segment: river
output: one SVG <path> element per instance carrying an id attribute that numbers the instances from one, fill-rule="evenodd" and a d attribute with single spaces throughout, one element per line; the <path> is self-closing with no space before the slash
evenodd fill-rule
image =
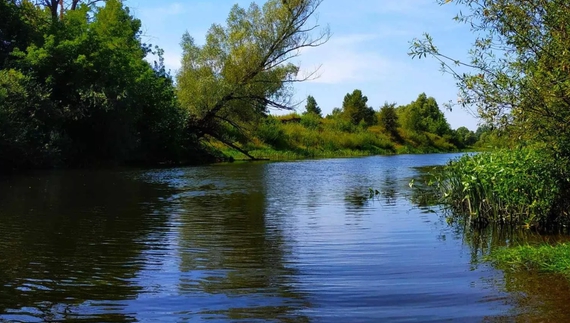
<path id="1" fill-rule="evenodd" d="M 461 228 L 447 224 L 439 208 L 418 206 L 409 187 L 410 179 L 418 176 L 418 167 L 444 164 L 456 154 L 431 154 L 277 162 L 235 163 L 183 168 L 108 170 L 74 170 L 39 172 L 0 178 L 0 322 L 435 322 L 558 322 L 570 319 L 567 307 L 570 293 L 566 284 L 554 277 L 546 285 L 533 274 L 511 274 L 496 270 L 480 259 L 488 248 L 489 235 L 465 234 Z M 369 200 L 369 188 L 377 189 L 381 194 Z"/>

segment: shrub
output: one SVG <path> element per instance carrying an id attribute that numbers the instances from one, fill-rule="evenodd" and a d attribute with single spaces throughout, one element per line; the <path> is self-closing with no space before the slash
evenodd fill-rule
<path id="1" fill-rule="evenodd" d="M 288 147 L 288 139 L 279 120 L 271 117 L 262 122 L 256 130 L 256 134 L 258 138 L 267 144 L 279 149 L 284 149 Z"/>
<path id="2" fill-rule="evenodd" d="M 490 153 L 482 153 L 474 155 L 465 155 L 449 163 L 442 172 L 435 176 L 435 185 L 442 202 L 451 207 L 455 215 L 465 217 L 469 222 L 484 223 L 495 222 L 500 223 L 523 224 L 536 227 L 544 227 L 568 222 L 568 218 L 563 211 L 566 203 L 563 197 L 567 190 L 568 180 L 565 175 L 565 170 L 547 150 L 525 148 L 513 150 L 503 150 Z"/>
<path id="3" fill-rule="evenodd" d="M 300 122 L 305 128 L 312 129 L 318 129 L 321 123 L 321 119 L 322 119 L 320 116 L 313 113 L 306 113 L 301 116 L 301 120 Z"/>

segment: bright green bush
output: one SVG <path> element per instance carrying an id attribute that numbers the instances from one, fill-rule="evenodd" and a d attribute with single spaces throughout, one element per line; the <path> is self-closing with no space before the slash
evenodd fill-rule
<path id="1" fill-rule="evenodd" d="M 281 124 L 280 121 L 274 118 L 268 118 L 258 126 L 255 134 L 259 139 L 268 144 L 276 148 L 280 148 L 284 149 L 288 147 L 287 143 L 289 139 L 283 129 L 284 125 Z"/>
<path id="2" fill-rule="evenodd" d="M 565 201 L 564 194 L 567 193 L 568 179 L 564 176 L 565 170 L 550 153 L 544 150 L 527 148 L 512 150 L 503 150 L 490 153 L 482 153 L 474 155 L 465 155 L 449 163 L 442 172 L 436 175 L 434 184 L 442 201 L 453 209 L 455 215 L 467 218 L 471 222 L 486 223 L 490 222 L 520 224 L 525 224 L 529 226 L 546 226 L 568 222 L 568 216 L 563 212 Z"/>
<path id="3" fill-rule="evenodd" d="M 321 123 L 321 119 L 322 119 L 319 115 L 312 113 L 306 113 L 301 116 L 301 120 L 300 122 L 305 128 L 312 129 L 318 129 Z"/>

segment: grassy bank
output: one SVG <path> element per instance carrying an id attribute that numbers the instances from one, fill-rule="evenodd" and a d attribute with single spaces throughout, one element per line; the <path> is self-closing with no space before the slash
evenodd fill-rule
<path id="1" fill-rule="evenodd" d="M 387 131 L 378 125 L 368 126 L 362 124 L 356 125 L 342 118 L 322 118 L 312 115 L 305 115 L 292 114 L 284 116 L 268 118 L 252 132 L 251 136 L 241 146 L 254 157 L 275 160 L 309 158 L 344 157 L 412 153 L 430 153 L 459 151 L 458 145 L 454 144 L 452 137 L 442 137 L 429 132 L 415 131 L 399 128 L 395 134 Z M 246 158 L 243 154 L 220 143 L 213 144 L 227 156 L 237 160 Z"/>
<path id="2" fill-rule="evenodd" d="M 549 245 L 533 246 L 528 245 L 508 248 L 498 249 L 493 252 L 486 258 L 498 268 L 505 270 L 534 270 L 542 272 L 561 274 L 570 280 L 570 243 L 563 243 L 553 246 Z"/>

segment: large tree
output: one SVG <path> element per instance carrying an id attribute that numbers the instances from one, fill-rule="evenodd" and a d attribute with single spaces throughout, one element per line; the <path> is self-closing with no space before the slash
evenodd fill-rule
<path id="1" fill-rule="evenodd" d="M 67 0 L 69 1 L 63 0 L 38 0 L 37 3 L 43 5 L 48 8 L 50 12 L 53 19 L 63 19 L 65 12 L 69 10 L 75 10 L 83 4 L 90 6 L 100 1 L 105 1 L 103 0 Z"/>
<path id="2" fill-rule="evenodd" d="M 314 97 L 310 95 L 309 95 L 306 100 L 305 112 L 308 114 L 312 114 L 322 117 L 322 113 L 321 109 L 318 105 Z"/>
<path id="3" fill-rule="evenodd" d="M 372 107 L 367 106 L 368 98 L 362 94 L 361 90 L 356 89 L 351 93 L 347 93 L 344 98 L 342 108 L 344 117 L 348 119 L 351 122 L 356 125 L 362 122 L 369 126 L 375 123 L 375 113 Z"/>
<path id="4" fill-rule="evenodd" d="M 205 45 L 197 45 L 188 33 L 183 36 L 182 43 L 183 53 L 182 66 L 177 76 L 178 96 L 183 107 L 189 110 L 188 132 L 200 139 L 214 138 L 232 147 L 253 158 L 240 144 L 240 139 L 247 138 L 249 132 L 266 114 L 270 108 L 289 110 L 295 109 L 291 99 L 293 83 L 310 79 L 314 74 L 299 75 L 300 68 L 291 61 L 305 48 L 319 46 L 328 40 L 329 32 L 327 28 L 320 28 L 314 16 L 322 0 L 269 0 L 261 7 L 253 2 L 246 10 L 236 5 L 231 9 L 225 26 L 213 24 L 207 34 Z"/>
<path id="5" fill-rule="evenodd" d="M 398 132 L 398 128 L 400 125 L 397 114 L 396 109 L 396 103 L 390 103 L 386 102 L 380 109 L 378 116 L 378 123 L 383 127 L 385 131 L 389 133 L 392 138 L 399 140 L 401 139 Z"/>
<path id="6" fill-rule="evenodd" d="M 570 160 L 570 33 L 568 29 L 570 18 L 570 2 L 563 0 L 439 0 L 440 4 L 456 3 L 462 8 L 456 20 L 469 25 L 477 37 L 470 51 L 470 61 L 460 61 L 447 56 L 444 50 L 440 50 L 429 35 L 413 41 L 410 53 L 413 57 L 422 57 L 430 55 L 439 60 L 444 70 L 452 74 L 456 79 L 460 92 L 460 102 L 463 106 L 476 108 L 479 116 L 489 123 L 499 128 L 506 127 L 518 132 L 516 137 L 548 142 L 558 155 Z"/>

